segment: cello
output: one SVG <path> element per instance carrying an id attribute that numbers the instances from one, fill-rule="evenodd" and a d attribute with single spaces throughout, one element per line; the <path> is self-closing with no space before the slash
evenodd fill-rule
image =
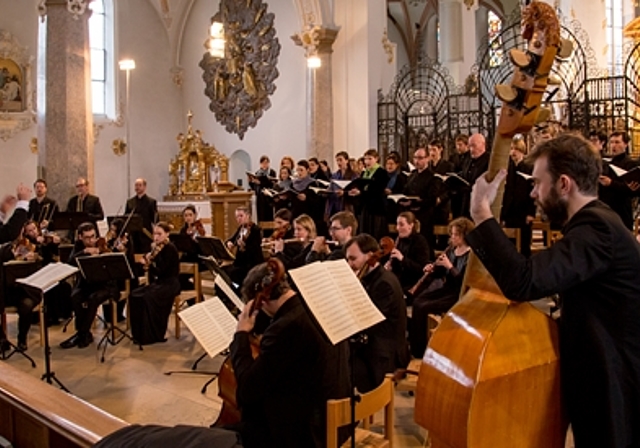
<path id="1" fill-rule="evenodd" d="M 219 391 L 218 395 L 222 400 L 223 404 L 219 416 L 211 426 L 214 427 L 221 427 L 236 424 L 241 421 L 241 412 L 236 399 L 237 383 L 232 363 L 231 356 L 227 356 L 222 365 L 218 374 L 218 385 Z M 276 258 L 271 258 L 266 262 L 271 274 L 262 280 L 264 287 L 256 296 L 254 300 L 249 314 L 261 309 L 263 300 L 268 300 L 274 287 L 281 281 L 285 274 L 285 270 L 284 266 L 280 260 Z M 251 339 L 251 351 L 254 359 L 258 357 L 260 353 L 260 341 L 259 337 L 254 335 Z"/>
<path id="2" fill-rule="evenodd" d="M 448 312 L 431 337 L 420 368 L 416 392 L 415 421 L 429 430 L 432 448 L 490 447 L 495 448 L 564 448 L 567 424 L 561 407 L 557 328 L 552 320 L 528 303 L 514 303 L 506 298 L 477 257 L 472 252 L 467 268 L 460 301 Z M 560 38 L 560 27 L 554 9 L 545 3 L 533 1 L 522 12 L 522 35 L 528 42 L 527 51 L 512 50 L 510 55 L 515 68 L 511 85 L 496 85 L 496 92 L 503 104 L 492 152 L 487 179 L 493 179 L 499 170 L 507 167 L 510 142 L 515 133 L 525 133 L 538 121 L 545 121 L 547 114 L 540 106 L 554 59 L 568 56 L 571 51 L 569 43 Z M 504 185 L 502 185 L 492 207 L 493 217 L 499 217 Z"/>

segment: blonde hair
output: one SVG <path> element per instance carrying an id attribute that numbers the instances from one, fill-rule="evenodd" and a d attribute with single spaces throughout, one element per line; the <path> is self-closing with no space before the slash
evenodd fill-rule
<path id="1" fill-rule="evenodd" d="M 306 230 L 309 234 L 308 239 L 316 238 L 317 234 L 316 228 L 315 224 L 313 220 L 308 214 L 303 214 L 294 219 L 294 225 L 297 224 Z"/>

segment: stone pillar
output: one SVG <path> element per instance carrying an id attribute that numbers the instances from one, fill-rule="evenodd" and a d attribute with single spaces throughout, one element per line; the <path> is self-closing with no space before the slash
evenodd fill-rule
<path id="1" fill-rule="evenodd" d="M 94 192 L 93 119 L 91 100 L 90 61 L 88 19 L 91 13 L 89 9 L 77 11 L 75 15 L 68 10 L 66 0 L 46 0 L 46 59 L 45 80 L 38 86 L 44 89 L 45 104 L 39 104 L 39 139 L 41 143 L 38 161 L 39 170 L 48 182 L 49 196 L 55 199 L 63 209 L 70 196 L 75 194 L 75 182 L 78 177 L 86 177 L 89 181 L 90 189 Z"/>
<path id="2" fill-rule="evenodd" d="M 332 46 L 338 34 L 338 29 L 323 28 L 316 26 L 292 37 L 295 43 L 305 48 L 305 57 L 318 56 L 322 66 L 314 68 L 307 68 L 306 83 L 307 107 L 307 141 L 306 154 L 307 158 L 316 157 L 320 160 L 333 161 L 333 106 L 332 83 Z"/>

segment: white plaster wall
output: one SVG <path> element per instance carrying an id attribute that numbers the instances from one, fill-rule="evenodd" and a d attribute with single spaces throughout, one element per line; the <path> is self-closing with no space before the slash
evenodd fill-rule
<path id="1" fill-rule="evenodd" d="M 176 135 L 187 127 L 182 123 L 181 90 L 173 83 L 170 71 L 172 61 L 167 33 L 161 20 L 149 2 L 136 0 L 117 0 L 116 5 L 116 60 L 130 58 L 135 60 L 136 68 L 130 74 L 130 130 L 131 184 L 138 176 L 148 180 L 148 195 L 160 199 L 168 192 L 168 163 L 178 150 Z M 99 133 L 95 147 L 95 187 L 107 214 L 115 214 L 133 189 L 127 180 L 126 155 L 116 156 L 112 150 L 112 140 L 125 137 L 125 128 L 107 124 Z M 125 73 L 117 70 L 115 75 L 118 81 L 120 102 L 124 106 L 125 96 Z"/>
<path id="2" fill-rule="evenodd" d="M 336 152 L 346 150 L 353 157 L 360 157 L 368 148 L 377 148 L 377 91 L 381 88 L 386 92 L 393 79 L 392 74 L 386 72 L 388 64 L 381 41 L 383 30 L 387 23 L 384 0 L 356 1 L 350 0 L 336 3 L 336 24 L 342 28 L 334 45 L 333 63 L 334 127 L 334 148 Z"/>
<path id="3" fill-rule="evenodd" d="M 37 176 L 37 154 L 33 154 L 30 150 L 30 142 L 32 137 L 37 137 L 37 128 L 35 124 L 27 129 L 22 131 L 6 141 L 0 140 L 0 196 L 9 193 L 15 194 L 15 188 L 20 182 L 31 185 Z M 38 18 L 35 8 L 35 1 L 0 0 L 0 11 L 4 11 L 0 16 L 0 29 L 9 31 L 17 38 L 19 42 L 33 57 L 31 72 L 31 86 L 35 90 L 36 78 L 37 40 Z"/>
<path id="4" fill-rule="evenodd" d="M 268 1 L 268 12 L 274 12 L 276 34 L 282 48 L 278 60 L 279 77 L 275 81 L 276 89 L 271 98 L 271 108 L 264 113 L 255 128 L 250 128 L 241 141 L 236 134 L 229 134 L 216 120 L 209 108 L 209 100 L 204 94 L 205 83 L 202 79 L 202 70 L 198 65 L 205 51 L 203 46 L 211 17 L 217 10 L 219 3 L 208 0 L 196 0 L 187 21 L 180 54 L 180 65 L 184 68 L 183 105 L 183 116 L 190 109 L 194 114 L 193 124 L 196 129 L 203 131 L 205 140 L 214 145 L 218 151 L 229 156 L 235 151 L 241 149 L 251 155 L 251 170 L 257 170 L 260 156 L 264 154 L 270 157 L 272 166 L 278 166 L 281 157 L 286 154 L 290 155 L 296 160 L 304 158 L 306 149 L 306 120 L 305 78 L 307 69 L 302 48 L 296 46 L 289 37 L 299 31 L 296 9 L 292 0 Z"/>

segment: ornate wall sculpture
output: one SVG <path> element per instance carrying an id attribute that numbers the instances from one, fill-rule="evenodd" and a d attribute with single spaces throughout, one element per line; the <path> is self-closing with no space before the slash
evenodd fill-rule
<path id="1" fill-rule="evenodd" d="M 267 13 L 267 4 L 259 0 L 248 0 L 241 2 L 234 0 L 221 0 L 219 10 L 215 17 L 216 21 L 223 23 L 226 44 L 224 58 L 214 58 L 209 52 L 205 53 L 199 65 L 204 70 L 203 79 L 206 85 L 205 93 L 210 99 L 210 109 L 215 115 L 217 121 L 224 125 L 228 133 L 237 133 L 242 140 L 249 127 L 255 127 L 263 112 L 271 107 L 270 96 L 276 89 L 274 82 L 279 75 L 276 65 L 281 46 L 277 38 L 274 26 L 274 13 Z"/>

